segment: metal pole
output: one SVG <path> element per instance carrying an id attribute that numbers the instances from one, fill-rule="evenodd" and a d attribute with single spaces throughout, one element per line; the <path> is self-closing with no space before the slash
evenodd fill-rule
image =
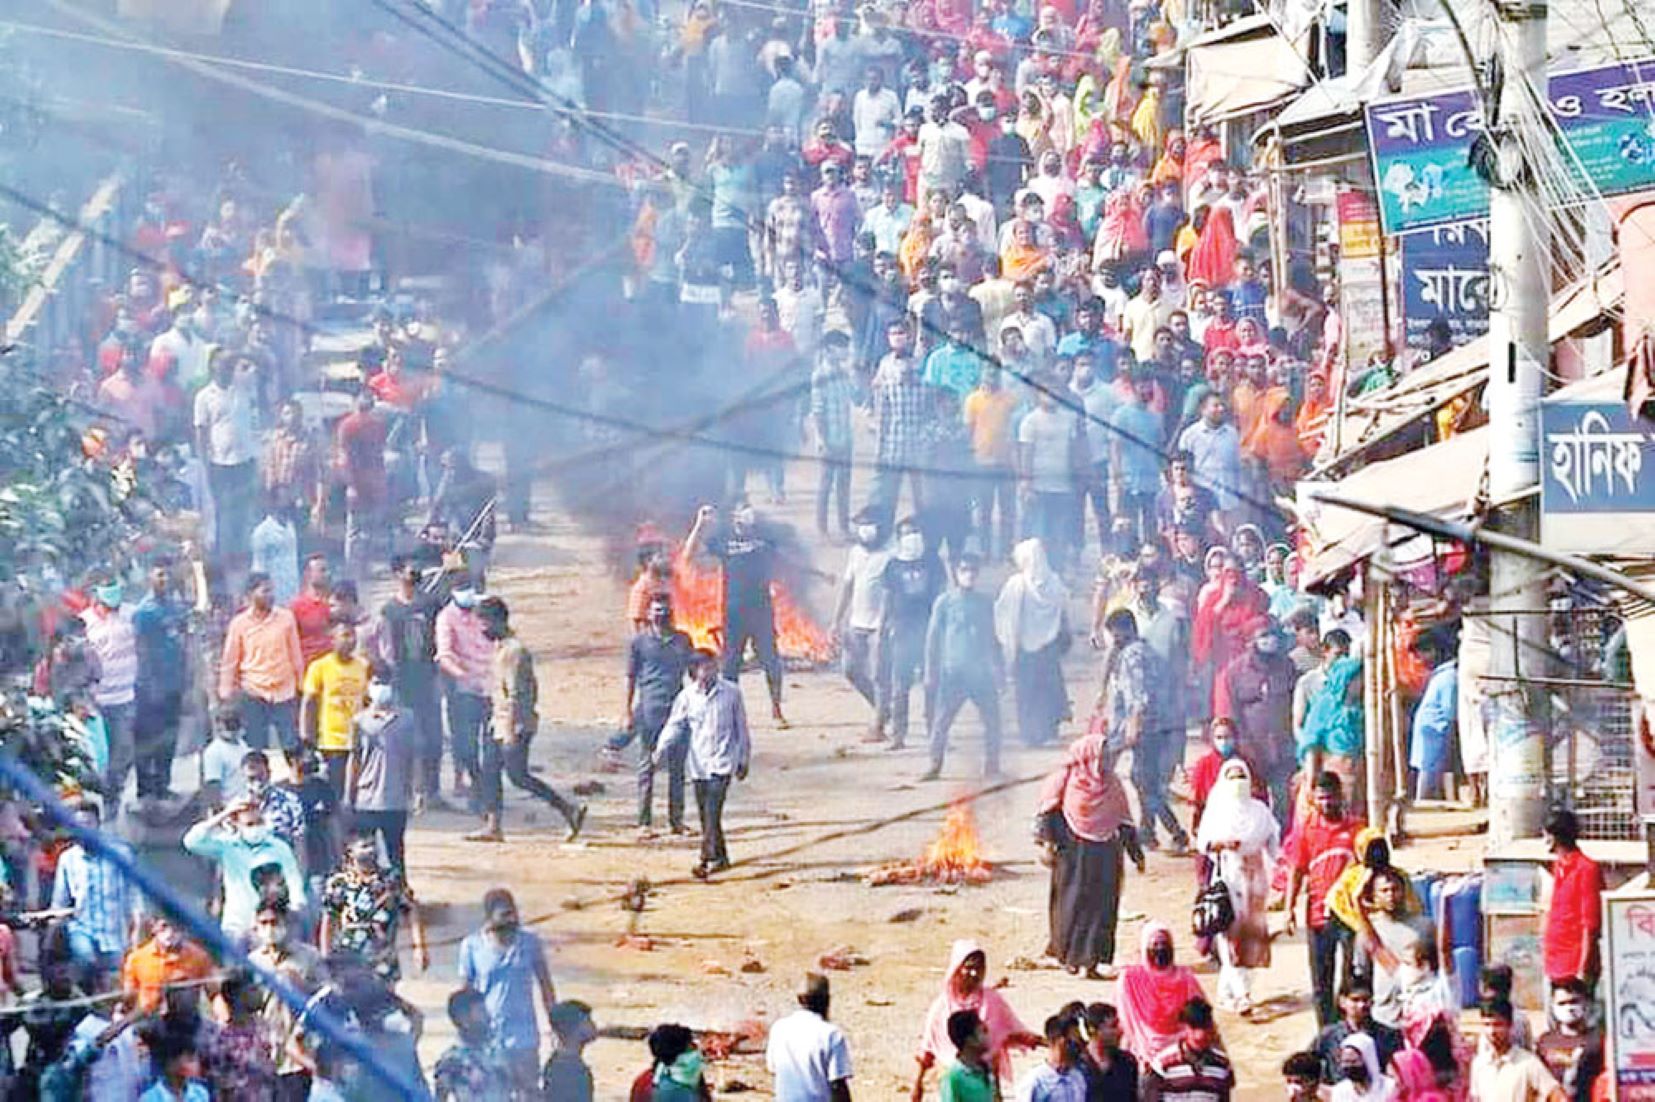
<path id="1" fill-rule="evenodd" d="M 64 830 L 90 854 L 108 860 L 158 908 L 193 935 L 224 965 L 244 968 L 312 1030 L 329 1042 L 338 1044 L 376 1080 L 387 1098 L 428 1099 L 430 1092 L 384 1060 L 358 1032 L 318 1001 L 314 1006 L 306 996 L 276 972 L 258 966 L 197 906 L 185 898 L 174 886 L 123 849 L 109 844 L 102 831 L 84 828 L 51 788 L 7 749 L 0 746 L 0 779 L 17 790 L 26 800 L 40 806 L 50 821 Z"/>
<path id="2" fill-rule="evenodd" d="M 1347 0 L 1346 73 L 1353 74 L 1364 72 L 1376 59 L 1388 40 L 1389 18 L 1389 3 L 1385 0 Z"/>
<path id="3" fill-rule="evenodd" d="M 1522 500 L 1499 510 L 1490 520 L 1494 530 L 1529 541 L 1538 536 L 1538 513 L 1533 490 L 1539 483 L 1539 408 L 1543 373 L 1549 362 L 1550 241 L 1536 176 L 1521 150 L 1549 140 L 1530 87 L 1546 94 L 1546 0 L 1503 0 L 1496 4 L 1496 40 L 1504 86 L 1493 90 L 1489 131 L 1496 152 L 1490 215 L 1490 371 L 1487 393 L 1490 425 L 1489 490 L 1493 501 Z M 1513 616 L 1514 646 L 1492 648 L 1485 693 L 1489 705 L 1491 842 L 1495 845 L 1539 835 L 1546 804 L 1545 741 L 1531 687 L 1521 683 L 1517 657 L 1525 644 L 1545 644 L 1545 620 L 1531 614 Z M 1490 559 L 1490 607 L 1495 613 L 1545 607 L 1544 570 L 1534 559 L 1495 550 Z"/>

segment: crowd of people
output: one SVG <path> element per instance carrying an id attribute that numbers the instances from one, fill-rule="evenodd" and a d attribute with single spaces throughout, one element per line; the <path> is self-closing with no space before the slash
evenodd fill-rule
<path id="1" fill-rule="evenodd" d="M 1334 395 L 1384 384 L 1389 369 L 1347 370 L 1335 296 L 1307 261 L 1270 255 L 1268 189 L 1204 124 L 1186 128 L 1178 83 L 1152 64 L 1223 13 L 1176 1 L 817 3 L 811 10 L 695 0 L 668 51 L 676 80 L 619 81 L 615 64 L 654 13 L 616 2 L 465 5 L 467 31 L 573 102 L 635 110 L 639 91 L 714 139 L 620 158 L 570 147 L 625 192 L 633 316 L 759 386 L 792 383 L 774 409 L 740 421 L 721 476 L 726 507 L 702 506 L 680 547 L 649 546 L 628 606 L 625 714 L 609 753 L 637 744 L 637 828 L 655 837 L 657 773 L 667 772 L 667 829 L 683 835 L 693 793 L 702 880 L 730 868 L 723 806 L 753 761 L 741 675 L 751 647 L 778 726 L 786 726 L 774 596 L 784 536 L 754 501 L 784 502 L 790 463 L 814 471 L 817 534 L 848 545 L 829 621 L 845 676 L 867 707 L 868 744 L 926 748 L 925 782 L 943 777 L 964 705 L 980 720 L 983 777 L 999 777 L 1005 736 L 1062 752 L 1035 805 L 1035 838 L 1051 871 L 1048 954 L 1072 974 L 1115 981 L 1113 1002 L 1071 1003 L 1029 1030 L 990 979 L 985 948 L 959 941 L 922 1027 L 913 1098 L 994 1099 L 1013 1089 L 1012 1051 L 1045 1054 L 1014 1088 L 1026 1100 L 1228 1098 L 1237 1083 L 1213 1010 L 1256 1017 L 1250 976 L 1272 958 L 1271 901 L 1305 931 L 1319 1035 L 1282 1068 L 1295 1099 L 1589 1099 L 1603 1062 L 1594 1013 L 1601 878 L 1566 811 L 1547 824 L 1557 855 L 1545 940 L 1550 1020 L 1537 1036 L 1513 1008 L 1510 970 L 1487 969 L 1478 1045 L 1463 1036 L 1444 940 L 1377 827 L 1362 822 L 1365 627 L 1353 592 L 1301 593 L 1289 519 L 1274 503 L 1311 464 Z M 591 1099 L 597 1092 L 581 1052 L 597 1035 L 590 1006 L 558 998 L 545 948 L 503 888 L 482 899 L 482 926 L 463 940 L 448 1014 L 459 1040 L 424 1076 L 417 1049 L 423 1015 L 396 991 L 404 959 L 428 968 L 431 948 L 407 865 L 409 817 L 459 806 L 478 817 L 479 848 L 504 838 L 504 781 L 546 804 L 576 838 L 587 811 L 529 767 L 540 718 L 534 659 L 489 581 L 497 529 L 528 527 L 532 465 L 508 438 L 503 479 L 478 468 L 479 402 L 453 370 L 465 332 L 425 297 L 366 302 L 372 234 L 308 197 L 276 207 L 236 168 L 209 189 L 167 179 L 120 234 L 143 263 L 93 305 L 78 395 L 100 411 L 111 448 L 144 457 L 201 527 L 175 554 L 136 555 L 66 582 L 48 617 L 31 688 L 67 715 L 96 776 L 72 801 L 81 835 L 5 810 L 8 905 L 37 934 L 40 987 L 0 1017 L 27 1047 L 0 1046 L 7 1097 L 172 1100 L 386 1097 L 370 1069 L 259 981 L 274 972 L 438 1099 Z M 111 839 L 158 807 L 190 820 L 179 849 L 212 872 L 211 916 L 242 955 L 220 960 L 130 881 L 131 847 Z M 829 1019 L 829 983 L 811 974 L 766 1048 L 779 1099 L 839 1101 L 851 1094 L 850 1041 Z M 1140 956 L 1118 968 L 1115 947 L 1126 866 L 1157 852 L 1195 859 L 1194 955 L 1218 965 L 1212 999 L 1164 925 L 1145 924 Z M 1421 794 L 1482 768 L 1473 744 L 1455 741 L 1454 640 L 1424 634 L 1412 760 Z M 693 1032 L 667 1023 L 652 1031 L 633 1102 L 706 1098 L 711 1093 Z M 721 653 L 698 648 L 674 622 L 674 558 L 716 561 L 722 573 Z M 343 409 L 309 374 L 317 319 L 346 303 L 369 331 L 349 357 Z M 491 271 L 492 323 L 550 264 Z M 1097 652 L 1096 699 L 1072 701 L 1062 668 L 1078 646 Z M 616 408 L 600 353 L 573 382 L 593 411 Z M 199 733 L 199 791 L 174 793 L 188 738 Z M 16 938 L 0 926 L 0 972 L 16 991 Z M 348 151 L 332 151 L 339 178 L 370 171 Z M 1170 798 L 1181 776 L 1189 822 Z"/>

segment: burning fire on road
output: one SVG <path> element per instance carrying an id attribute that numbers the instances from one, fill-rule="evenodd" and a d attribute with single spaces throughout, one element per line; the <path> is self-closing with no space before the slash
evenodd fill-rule
<path id="1" fill-rule="evenodd" d="M 936 839 L 931 842 L 922 856 L 912 861 L 886 863 L 864 874 L 864 881 L 870 886 L 933 884 L 953 885 L 986 883 L 994 877 L 994 867 L 985 858 L 969 800 L 962 798 L 952 804 Z"/>
<path id="2" fill-rule="evenodd" d="M 697 647 L 722 651 L 722 581 L 718 570 L 705 568 L 693 562 L 686 562 L 674 547 L 672 584 L 674 613 L 678 628 L 687 633 Z M 824 665 L 834 658 L 835 648 L 831 635 L 806 612 L 785 582 L 777 578 L 771 585 L 778 649 L 784 661 L 797 665 L 814 666 Z"/>

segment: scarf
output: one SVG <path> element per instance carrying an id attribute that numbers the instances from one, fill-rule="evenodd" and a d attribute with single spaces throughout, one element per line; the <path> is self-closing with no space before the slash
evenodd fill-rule
<path id="1" fill-rule="evenodd" d="M 945 1066 L 953 1060 L 955 1048 L 948 1035 L 947 1022 L 951 1014 L 964 1010 L 974 1010 L 982 1021 L 988 1036 L 986 1059 L 1001 1080 L 1009 1081 L 1012 1069 L 1005 1042 L 1014 1034 L 1027 1030 L 999 992 L 991 988 L 986 976 L 982 984 L 970 994 L 962 994 L 958 989 L 957 974 L 970 955 L 983 955 L 983 949 L 974 940 L 962 939 L 953 943 L 943 988 L 930 1005 L 922 1031 L 919 1056 L 931 1055 L 939 1066 Z"/>
<path id="2" fill-rule="evenodd" d="M 1396 1053 L 1391 1062 L 1391 1072 L 1399 1088 L 1397 1096 L 1398 1102 L 1448 1102 L 1448 1096 L 1437 1087 L 1435 1070 L 1426 1054 L 1417 1048 L 1404 1048 Z"/>
<path id="3" fill-rule="evenodd" d="M 1344 871 L 1329 890 L 1326 900 L 1327 909 L 1351 929 L 1360 929 L 1364 911 L 1362 900 L 1376 868 L 1371 861 L 1374 844 L 1386 841 L 1383 831 L 1370 826 L 1358 832 L 1354 840 L 1354 848 L 1359 860 Z M 1422 907 L 1410 881 L 1405 877 L 1406 890 L 1400 917 L 1407 918 L 1422 914 Z"/>
<path id="4" fill-rule="evenodd" d="M 1215 842 L 1239 842 L 1238 855 L 1273 851 L 1278 845 L 1279 829 L 1271 810 L 1253 795 L 1253 781 L 1250 767 L 1244 759 L 1232 758 L 1224 763 L 1203 810 L 1197 841 L 1198 849 L 1210 853 Z"/>
<path id="5" fill-rule="evenodd" d="M 1106 202 L 1094 249 L 1094 263 L 1099 261 L 1116 262 L 1148 250 L 1149 242 L 1143 219 L 1143 210 L 1134 189 L 1124 188 L 1112 194 Z"/>
<path id="6" fill-rule="evenodd" d="M 1069 828 L 1078 837 L 1086 841 L 1103 842 L 1111 840 L 1123 824 L 1133 820 L 1124 785 L 1116 774 L 1104 765 L 1106 738 L 1100 734 L 1089 734 L 1070 744 L 1063 764 L 1049 776 L 1043 784 L 1038 811 L 1043 814 L 1060 809 Z"/>
<path id="7" fill-rule="evenodd" d="M 1032 278 L 1050 264 L 1048 252 L 1037 244 L 1020 245 L 1013 235 L 1001 253 L 1001 276 L 1014 283 Z"/>
<path id="8" fill-rule="evenodd" d="M 1142 927 L 1140 937 L 1140 963 L 1129 965 L 1120 975 L 1117 991 L 1118 1010 L 1124 1048 L 1143 1061 L 1150 1060 L 1178 1041 L 1180 1030 L 1178 1015 L 1191 998 L 1204 997 L 1199 981 L 1189 969 L 1175 964 L 1166 968 L 1157 968 L 1149 963 L 1148 953 L 1151 942 L 1161 933 L 1171 938 L 1169 927 L 1150 920 Z"/>
<path id="9" fill-rule="evenodd" d="M 1374 1040 L 1367 1033 L 1357 1032 L 1349 1035 L 1340 1044 L 1340 1048 L 1348 1048 L 1358 1053 L 1368 1073 L 1368 1085 L 1361 1089 L 1353 1082 L 1345 1080 L 1335 1085 L 1330 1102 L 1383 1102 L 1391 1097 L 1389 1086 L 1382 1073 Z"/>
<path id="10" fill-rule="evenodd" d="M 1157 186 L 1170 182 L 1181 182 L 1183 169 L 1183 158 L 1172 153 L 1170 147 L 1174 141 L 1182 138 L 1182 131 L 1175 129 L 1167 130 L 1165 140 L 1168 147 L 1157 161 L 1151 173 L 1150 181 Z"/>
<path id="11" fill-rule="evenodd" d="M 1291 401 L 1291 396 L 1285 387 L 1270 387 L 1256 402 L 1252 429 L 1243 444 L 1244 451 L 1264 464 L 1272 481 L 1278 484 L 1290 482 L 1299 474 L 1304 458 L 1295 429 L 1292 424 L 1282 419 L 1282 414 Z"/>
<path id="12" fill-rule="evenodd" d="M 1320 451 L 1327 416 L 1330 406 L 1325 387 L 1319 396 L 1313 397 L 1307 393 L 1296 414 L 1294 423 L 1300 446 L 1307 455 L 1314 456 Z"/>
<path id="13" fill-rule="evenodd" d="M 1210 211 L 1207 221 L 1190 253 L 1185 266 L 1186 280 L 1201 281 L 1212 287 L 1226 286 L 1233 277 L 1233 267 L 1239 247 L 1234 226 L 1233 216 L 1227 206 L 1219 206 Z"/>
<path id="14" fill-rule="evenodd" d="M 1037 539 L 1026 539 L 1015 548 L 1012 560 L 1018 571 L 1006 580 L 996 600 L 994 609 L 997 639 L 1010 655 L 1041 650 L 1056 640 L 1062 630 L 1068 591 L 1061 580 L 1048 564 L 1043 544 Z"/>
<path id="15" fill-rule="evenodd" d="M 1354 703 L 1349 700 L 1350 686 L 1362 672 L 1362 661 L 1350 655 L 1335 661 L 1328 669 L 1321 690 L 1309 705 L 1304 721 L 1298 750 L 1301 758 L 1312 749 L 1322 749 L 1329 753 L 1345 757 L 1354 757 L 1361 754 L 1363 745 L 1363 707 L 1359 696 Z"/>
<path id="16" fill-rule="evenodd" d="M 1161 148 L 1163 140 L 1163 125 L 1161 117 L 1161 88 L 1155 84 L 1147 88 L 1132 114 L 1130 123 L 1133 134 L 1137 137 L 1140 148 L 1150 153 Z"/>

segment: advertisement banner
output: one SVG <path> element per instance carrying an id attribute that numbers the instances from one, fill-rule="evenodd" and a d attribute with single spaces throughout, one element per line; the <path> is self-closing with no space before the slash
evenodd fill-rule
<path id="1" fill-rule="evenodd" d="M 1614 1095 L 1623 1102 L 1655 1102 L 1655 893 L 1620 891 L 1604 896 L 1605 971 L 1608 1005 L 1607 1026 Z"/>
<path id="2" fill-rule="evenodd" d="M 1655 438 L 1644 423 L 1633 418 L 1621 402 L 1542 402 L 1541 417 L 1541 480 L 1542 544 L 1553 549 L 1595 554 L 1631 550 L 1646 553 L 1655 535 L 1655 468 L 1647 476 L 1643 471 L 1643 456 Z"/>
<path id="3" fill-rule="evenodd" d="M 1345 354 L 1349 373 L 1360 373 L 1372 354 L 1384 350 L 1387 336 L 1387 327 L 1380 246 L 1380 228 L 1377 205 L 1372 194 L 1347 189 L 1339 193 L 1336 200 L 1340 246 L 1339 278 L 1340 308 L 1344 324 Z"/>
<path id="4" fill-rule="evenodd" d="M 1489 327 L 1488 274 L 1488 229 L 1486 220 L 1432 228 L 1412 233 L 1401 238 L 1402 276 L 1402 300 L 1406 345 L 1412 351 L 1424 351 L 1430 346 L 1429 331 L 1439 319 L 1446 324 L 1451 346 L 1456 347 L 1487 335 Z"/>
<path id="5" fill-rule="evenodd" d="M 1365 120 L 1385 232 L 1392 235 L 1487 216 L 1488 187 L 1470 166 L 1468 156 L 1473 138 L 1484 129 L 1483 109 L 1470 89 L 1380 101 L 1365 108 Z M 1547 98 L 1573 154 L 1564 158 L 1573 169 L 1575 157 L 1604 195 L 1623 194 L 1655 186 L 1655 111 L 1655 59 L 1645 59 L 1551 74 Z"/>

